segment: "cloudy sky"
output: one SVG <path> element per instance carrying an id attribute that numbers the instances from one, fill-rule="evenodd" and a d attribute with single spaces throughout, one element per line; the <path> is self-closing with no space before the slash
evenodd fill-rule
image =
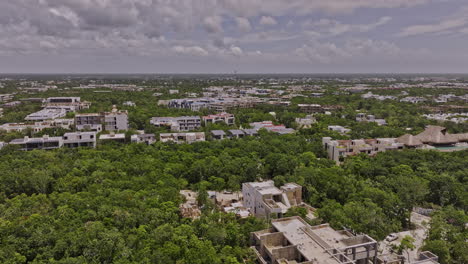
<path id="1" fill-rule="evenodd" d="M 468 0 L 462 0 L 0 0 L 0 72 L 7 73 L 229 73 L 236 71 L 240 73 L 392 73 L 445 72 L 468 73 Z"/>

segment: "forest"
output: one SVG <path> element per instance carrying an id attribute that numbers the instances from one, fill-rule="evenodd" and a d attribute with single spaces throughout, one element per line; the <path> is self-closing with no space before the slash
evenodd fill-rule
<path id="1" fill-rule="evenodd" d="M 19 152 L 9 145 L 0 151 L 0 263 L 162 263 L 192 264 L 213 263 L 254 263 L 254 257 L 249 249 L 249 233 L 269 227 L 267 223 L 256 218 L 238 219 L 233 215 L 221 213 L 208 202 L 204 202 L 202 218 L 195 220 L 181 218 L 178 207 L 182 200 L 178 190 L 188 188 L 199 191 L 212 190 L 240 190 L 242 182 L 271 179 L 278 185 L 293 181 L 304 186 L 305 201 L 318 209 L 318 222 L 328 222 L 335 228 L 347 227 L 359 232 L 364 232 L 380 240 L 390 233 L 412 228 L 409 215 L 415 205 L 436 209 L 424 248 L 439 255 L 441 263 L 468 263 L 466 216 L 468 197 L 468 151 L 448 153 L 411 150 L 381 153 L 374 158 L 359 156 L 348 159 L 342 167 L 325 158 L 317 145 L 318 138 L 306 134 L 280 136 L 263 132 L 258 138 L 204 142 L 189 145 L 163 144 L 159 142 L 149 146 L 141 144 L 106 144 L 94 149 L 59 149 L 52 151 Z"/>

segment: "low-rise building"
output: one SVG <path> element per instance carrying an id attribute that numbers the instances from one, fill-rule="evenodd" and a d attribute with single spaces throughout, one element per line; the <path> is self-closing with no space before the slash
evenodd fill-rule
<path id="1" fill-rule="evenodd" d="M 22 102 L 20 101 L 13 101 L 6 103 L 2 105 L 2 107 L 7 108 L 11 108 L 16 107 L 22 104 Z"/>
<path id="2" fill-rule="evenodd" d="M 427 100 L 427 99 L 423 97 L 407 97 L 400 99 L 400 102 L 404 102 L 416 104 L 419 103 L 428 101 Z"/>
<path id="3" fill-rule="evenodd" d="M 228 130 L 229 136 L 231 138 L 241 138 L 245 136 L 245 132 L 242 130 L 235 129 L 231 130 Z"/>
<path id="4" fill-rule="evenodd" d="M 121 143 L 125 143 L 126 139 L 126 138 L 125 134 L 122 133 L 118 134 L 113 133 L 109 134 L 102 134 L 99 136 L 99 140 L 104 142 L 108 142 L 111 141 Z"/>
<path id="5" fill-rule="evenodd" d="M 258 122 L 250 123 L 250 126 L 254 128 L 253 129 L 259 130 L 263 128 L 271 132 L 273 132 L 279 134 L 291 134 L 295 133 L 295 130 L 291 128 L 287 128 L 283 125 L 274 125 L 272 121 L 264 121 L 262 122 Z"/>
<path id="6" fill-rule="evenodd" d="M 59 148 L 63 146 L 64 142 L 62 137 L 50 137 L 47 135 L 42 136 L 44 137 L 36 138 L 32 138 L 26 137 L 12 140 L 9 144 L 13 145 L 17 145 L 20 146 L 20 150 L 27 151 L 38 149 L 48 150 L 55 149 Z"/>
<path id="7" fill-rule="evenodd" d="M 369 155 L 374 155 L 379 152 L 383 152 L 389 150 L 395 150 L 402 149 L 406 146 L 404 144 L 400 143 L 394 138 L 363 139 L 353 140 L 333 140 L 329 137 L 325 137 L 321 140 L 323 145 L 328 154 L 328 158 L 337 162 L 342 162 L 345 157 L 350 156 L 357 155 L 363 153 Z"/>
<path id="8" fill-rule="evenodd" d="M 12 94 L 0 94 L 0 102 L 5 102 L 5 103 L 10 101 L 13 100 L 14 95 Z"/>
<path id="9" fill-rule="evenodd" d="M 298 104 L 299 109 L 301 112 L 310 114 L 323 113 L 325 112 L 324 108 L 319 104 Z"/>
<path id="10" fill-rule="evenodd" d="M 161 133 L 160 136 L 160 141 L 163 142 L 188 143 L 188 144 L 198 142 L 205 141 L 205 133 L 203 132 L 194 132 L 190 133 Z"/>
<path id="11" fill-rule="evenodd" d="M 376 263 L 378 252 L 378 246 L 376 241 L 368 235 L 356 235 L 346 230 L 338 231 L 326 224 L 316 226 L 312 226 L 299 217 L 292 217 L 272 220 L 270 229 L 263 230 L 251 233 L 251 240 L 252 248 L 255 252 L 258 258 L 259 263 L 266 264 L 359 264 Z"/>
<path id="12" fill-rule="evenodd" d="M 363 113 L 360 113 L 356 115 L 356 121 L 359 122 L 373 122 L 380 126 L 387 125 L 387 123 L 385 119 L 376 119 L 374 115 L 367 115 Z"/>
<path id="13" fill-rule="evenodd" d="M 234 125 L 235 123 L 235 118 L 233 114 L 229 114 L 229 113 L 224 112 L 222 113 L 213 115 L 203 116 L 203 120 L 205 124 L 205 126 L 209 124 L 224 123 L 228 125 Z"/>
<path id="14" fill-rule="evenodd" d="M 87 109 L 90 107 L 91 103 L 89 102 L 82 102 L 80 97 L 49 97 L 43 101 L 43 107 L 46 108 L 57 108 L 64 109 L 68 112 L 75 112 L 80 110 Z"/>
<path id="15" fill-rule="evenodd" d="M 96 146 L 96 132 L 74 132 L 72 133 L 65 133 L 63 137 L 63 145 L 66 147 L 72 148 L 83 147 L 90 147 L 95 148 Z"/>
<path id="16" fill-rule="evenodd" d="M 177 132 L 184 131 L 190 131 L 197 130 L 201 128 L 201 121 L 200 117 L 196 116 L 184 116 L 180 117 L 153 117 L 149 123 L 157 127 L 170 127 L 171 131 Z"/>
<path id="17" fill-rule="evenodd" d="M 64 117 L 66 116 L 67 112 L 65 109 L 59 108 L 46 108 L 36 112 L 28 115 L 25 119 L 27 121 L 40 121 L 54 119 Z"/>
<path id="18" fill-rule="evenodd" d="M 304 118 L 296 118 L 295 121 L 298 126 L 299 129 L 304 129 L 311 128 L 313 124 L 314 124 L 317 122 L 315 118 L 311 115 L 308 115 Z"/>
<path id="19" fill-rule="evenodd" d="M 335 125 L 331 125 L 333 126 L 328 126 L 328 130 L 337 132 L 343 135 L 344 135 L 350 132 L 351 130 L 352 129 L 348 129 L 341 126 Z"/>
<path id="20" fill-rule="evenodd" d="M 281 218 L 287 212 L 289 208 L 300 205 L 302 202 L 302 188 L 300 185 L 293 183 L 287 183 L 279 189 L 275 186 L 273 181 L 267 181 L 263 182 L 250 182 L 242 184 L 243 203 L 246 208 L 248 208 L 253 215 L 260 218 Z"/>
<path id="21" fill-rule="evenodd" d="M 139 134 L 133 135 L 131 137 L 131 142 L 134 143 L 143 143 L 148 145 L 152 144 L 156 142 L 156 138 L 155 134 L 149 134 L 141 133 L 143 134 Z"/>
<path id="22" fill-rule="evenodd" d="M 128 111 L 122 111 L 118 110 L 114 105 L 111 112 L 94 113 L 76 114 L 75 117 L 75 125 L 77 130 L 84 130 L 95 131 L 99 132 L 103 130 L 112 131 L 124 131 L 129 129 L 128 120 Z"/>
<path id="23" fill-rule="evenodd" d="M 213 139 L 216 140 L 221 140 L 225 138 L 226 137 L 226 133 L 222 130 L 212 130 L 211 133 Z"/>

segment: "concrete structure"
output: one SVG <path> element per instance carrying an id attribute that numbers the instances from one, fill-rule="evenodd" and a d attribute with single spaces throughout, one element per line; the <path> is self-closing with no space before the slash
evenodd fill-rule
<path id="1" fill-rule="evenodd" d="M 301 112 L 310 114 L 323 113 L 325 112 L 325 109 L 319 104 L 298 104 L 298 106 Z"/>
<path id="2" fill-rule="evenodd" d="M 426 102 L 427 100 L 426 98 L 422 97 L 407 97 L 400 99 L 400 102 L 406 102 L 415 104 L 423 102 Z"/>
<path id="3" fill-rule="evenodd" d="M 143 134 L 132 135 L 131 138 L 131 142 L 134 143 L 144 143 L 148 145 L 152 144 L 156 142 L 156 138 L 155 134 L 147 134 L 141 133 Z"/>
<path id="4" fill-rule="evenodd" d="M 62 137 L 50 137 L 47 135 L 42 136 L 44 137 L 38 138 L 33 138 L 25 137 L 20 139 L 16 139 L 12 140 L 9 144 L 12 145 L 16 145 L 20 146 L 20 150 L 28 151 L 38 149 L 48 150 L 55 149 L 59 148 L 63 146 L 64 142 Z"/>
<path id="5" fill-rule="evenodd" d="M 203 132 L 194 132 L 192 133 L 161 133 L 160 136 L 160 141 L 163 142 L 188 143 L 193 143 L 198 142 L 205 141 L 205 133 Z"/>
<path id="6" fill-rule="evenodd" d="M 213 139 L 217 140 L 221 140 L 225 138 L 226 137 L 226 133 L 222 130 L 212 130 L 211 133 Z"/>
<path id="7" fill-rule="evenodd" d="M 233 114 L 231 114 L 223 112 L 223 113 L 213 115 L 203 116 L 203 121 L 205 124 L 205 126 L 209 124 L 224 123 L 228 125 L 234 125 L 235 123 L 235 118 Z"/>
<path id="8" fill-rule="evenodd" d="M 341 126 L 336 125 L 334 126 L 328 126 L 328 130 L 337 132 L 343 135 L 344 135 L 350 132 L 351 130 L 352 129 L 348 129 Z"/>
<path id="9" fill-rule="evenodd" d="M 11 108 L 16 107 L 22 104 L 22 102 L 20 101 L 13 101 L 6 103 L 2 105 L 2 107 L 7 108 Z"/>
<path id="10" fill-rule="evenodd" d="M 65 133 L 63 137 L 63 141 L 64 141 L 63 145 L 66 147 L 72 148 L 83 147 L 90 147 L 95 148 L 96 146 L 96 132 L 75 132 L 73 133 Z"/>
<path id="11" fill-rule="evenodd" d="M 184 116 L 180 117 L 153 117 L 149 123 L 157 127 L 170 127 L 171 131 L 177 132 L 186 131 L 190 131 L 197 130 L 201 128 L 201 121 L 200 117 L 196 116 Z"/>
<path id="12" fill-rule="evenodd" d="M 286 184 L 279 189 L 275 187 L 273 181 L 267 181 L 263 182 L 251 182 L 242 184 L 242 192 L 244 199 L 244 206 L 249 209 L 254 216 L 269 219 L 270 217 L 281 218 L 286 213 L 289 208 L 296 206 L 302 203 L 302 187 L 294 183 L 290 183 Z"/>
<path id="13" fill-rule="evenodd" d="M 119 111 L 114 105 L 111 112 L 93 113 L 79 114 L 75 115 L 75 124 L 77 130 L 88 130 L 95 131 L 99 132 L 103 130 L 112 131 L 123 131 L 128 130 L 128 111 Z"/>
<path id="14" fill-rule="evenodd" d="M 263 128 L 271 132 L 273 132 L 279 134 L 291 134 L 295 133 L 295 130 L 291 128 L 287 128 L 283 125 L 274 125 L 272 121 L 264 121 L 262 122 L 258 122 L 250 123 L 250 126 L 254 128 L 253 129 L 259 130 Z"/>
<path id="15" fill-rule="evenodd" d="M 252 247 L 257 255 L 259 263 L 264 264 L 365 264 L 377 262 L 377 242 L 372 238 L 366 235 L 355 235 L 348 231 L 336 231 L 327 224 L 315 226 L 311 226 L 298 216 L 294 217 L 272 220 L 272 227 L 269 229 L 251 233 L 251 241 Z"/>
<path id="16" fill-rule="evenodd" d="M 200 217 L 201 215 L 201 211 L 198 205 L 197 199 L 198 195 L 198 193 L 190 190 L 180 190 L 180 195 L 184 197 L 185 202 L 181 204 L 180 203 L 179 209 L 181 213 L 182 217 L 196 219 Z"/>
<path id="17" fill-rule="evenodd" d="M 245 136 L 245 132 L 242 130 L 235 129 L 231 130 L 228 130 L 229 136 L 231 138 L 241 138 Z"/>
<path id="18" fill-rule="evenodd" d="M 137 105 L 133 102 L 131 101 L 127 101 L 122 104 L 125 106 L 134 107 Z"/>
<path id="19" fill-rule="evenodd" d="M 0 94 L 0 102 L 5 102 L 5 103 L 10 101 L 13 100 L 14 95 L 12 94 Z"/>
<path id="20" fill-rule="evenodd" d="M 109 134 L 102 134 L 99 136 L 99 140 L 107 142 L 112 141 L 120 143 L 125 143 L 125 138 L 126 138 L 125 134 L 121 133 L 122 134 L 116 134 L 113 133 Z"/>
<path id="21" fill-rule="evenodd" d="M 333 140 L 329 137 L 322 138 L 322 143 L 324 147 L 328 154 L 328 158 L 337 162 L 342 162 L 345 157 L 355 155 L 362 153 L 369 155 L 374 155 L 379 152 L 383 152 L 389 150 L 395 150 L 402 149 L 406 146 L 404 144 L 400 143 L 394 138 L 363 139 L 355 140 Z"/>
<path id="22" fill-rule="evenodd" d="M 87 102 L 81 102 L 81 98 L 79 97 L 49 97 L 43 101 L 43 107 L 46 108 L 51 108 L 64 109 L 68 112 L 73 112 L 85 109 L 87 109 L 90 107 L 91 103 Z"/>
<path id="23" fill-rule="evenodd" d="M 317 122 L 315 118 L 311 115 L 308 115 L 304 118 L 296 118 L 295 121 L 297 124 L 299 129 L 304 129 L 311 128 L 313 124 L 314 124 Z"/>
<path id="24" fill-rule="evenodd" d="M 386 125 L 387 125 L 387 123 L 385 119 L 376 119 L 374 115 L 367 115 L 363 113 L 360 113 L 356 115 L 356 121 L 359 122 L 374 122 L 378 124 L 379 126 Z"/>
<path id="25" fill-rule="evenodd" d="M 28 115 L 25 119 L 27 121 L 40 121 L 54 119 L 64 117 L 66 116 L 67 112 L 65 109 L 59 108 L 46 108 L 36 112 Z"/>
<path id="26" fill-rule="evenodd" d="M 0 130 L 2 130 L 8 132 L 22 132 L 26 130 L 26 129 L 30 129 L 35 133 L 39 132 L 47 128 L 58 128 L 71 129 L 74 123 L 73 119 L 55 119 L 53 120 L 49 120 L 40 122 L 28 123 L 8 123 L 1 125 L 0 126 Z"/>

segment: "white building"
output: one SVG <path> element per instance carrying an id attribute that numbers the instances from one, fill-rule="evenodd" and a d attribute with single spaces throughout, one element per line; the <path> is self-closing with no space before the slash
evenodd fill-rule
<path id="1" fill-rule="evenodd" d="M 64 144 L 62 144 L 66 147 L 72 148 L 83 147 L 90 147 L 95 148 L 96 146 L 96 132 L 75 132 L 71 133 L 65 133 L 63 137 Z"/>
<path id="2" fill-rule="evenodd" d="M 116 134 L 112 133 L 110 134 L 102 134 L 99 136 L 99 140 L 102 141 L 106 142 L 112 141 L 121 143 L 125 143 L 125 138 L 126 138 L 125 134 L 121 133 L 122 134 Z"/>
<path id="3" fill-rule="evenodd" d="M 259 182 L 251 182 L 242 184 L 243 203 L 246 208 L 250 209 L 250 211 L 254 216 L 262 218 L 268 218 L 272 217 L 277 218 L 281 218 L 287 212 L 289 208 L 300 205 L 302 202 L 302 188 L 300 185 L 293 183 L 287 183 L 279 189 L 275 187 L 274 182 L 270 180 L 271 181 Z"/>
<path id="4" fill-rule="evenodd" d="M 16 145 L 20 146 L 20 150 L 28 151 L 31 150 L 40 149 L 47 150 L 56 149 L 62 147 L 64 142 L 62 137 L 50 137 L 47 135 L 42 136 L 44 137 L 38 138 L 33 138 L 25 137 L 20 139 L 16 139 L 12 140 L 9 144 L 12 145 Z"/>
<path id="5" fill-rule="evenodd" d="M 156 142 L 156 139 L 155 134 L 146 134 L 142 133 L 140 134 L 132 135 L 131 138 L 131 142 L 134 143 L 143 143 L 148 145 L 152 144 Z"/>
<path id="6" fill-rule="evenodd" d="M 67 112 L 65 109 L 59 108 L 46 108 L 39 111 L 26 116 L 25 120 L 28 121 L 40 121 L 54 119 L 60 118 L 66 116 Z"/>
<path id="7" fill-rule="evenodd" d="M 213 115 L 203 116 L 203 120 L 205 124 L 205 125 L 212 124 L 220 123 L 224 123 L 228 125 L 234 125 L 235 123 L 235 118 L 233 114 L 229 114 L 229 113 L 224 112 L 222 113 L 217 114 Z"/>
<path id="8" fill-rule="evenodd" d="M 188 143 L 193 143 L 198 142 L 205 141 L 205 133 L 203 132 L 195 132 L 193 133 L 161 133 L 160 136 L 160 141 L 163 142 Z"/>
<path id="9" fill-rule="evenodd" d="M 184 116 L 180 117 L 153 117 L 149 123 L 157 127 L 170 127 L 171 131 L 177 132 L 184 131 L 190 131 L 197 130 L 201 128 L 201 121 L 200 117 L 196 116 Z"/>
<path id="10" fill-rule="evenodd" d="M 348 133 L 352 130 L 350 129 L 348 129 L 341 126 L 335 125 L 331 125 L 333 126 L 328 126 L 328 130 L 337 132 L 343 135 Z"/>

